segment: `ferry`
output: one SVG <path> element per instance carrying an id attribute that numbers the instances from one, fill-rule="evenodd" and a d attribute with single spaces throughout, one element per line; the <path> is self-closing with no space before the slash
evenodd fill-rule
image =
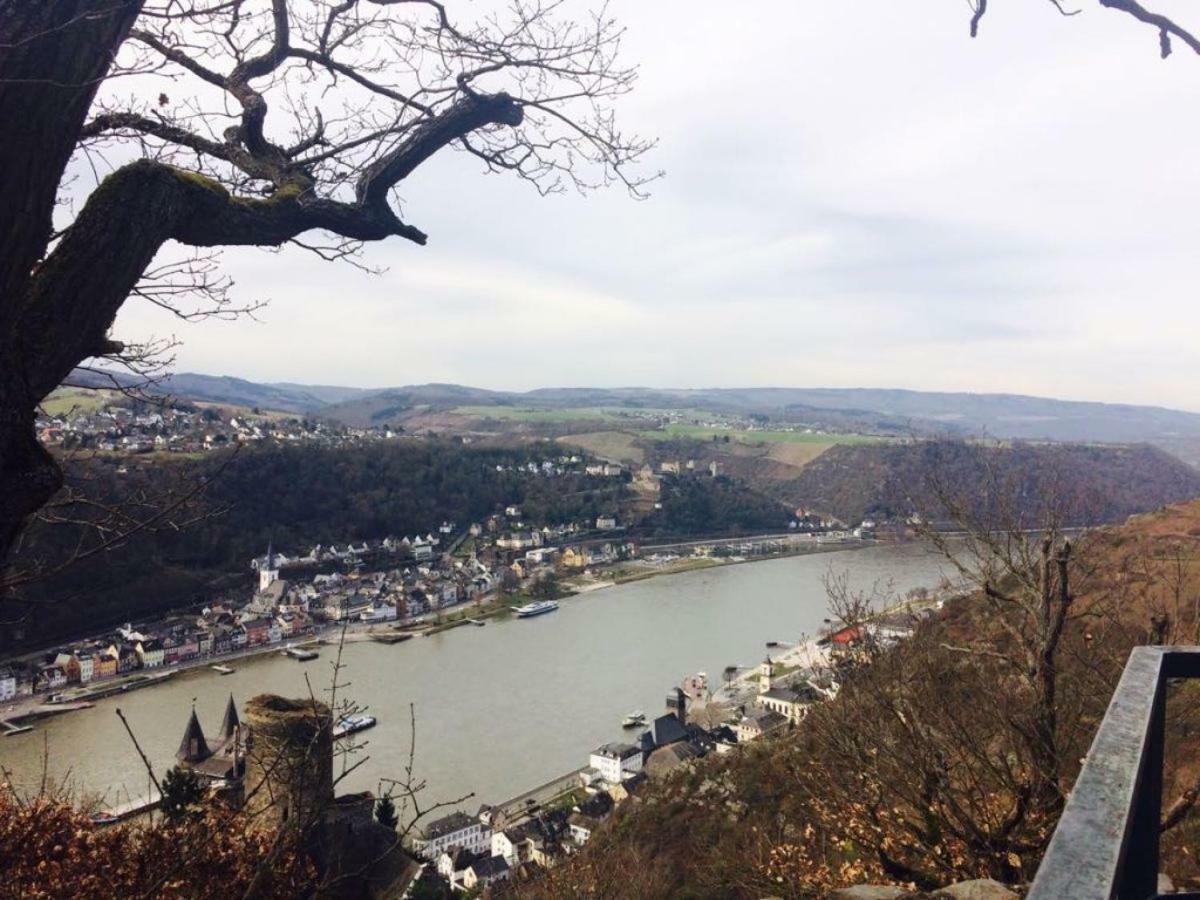
<path id="1" fill-rule="evenodd" d="M 230 666 L 219 664 L 213 664 L 210 668 L 222 675 L 228 675 L 233 674 L 236 670 Z"/>
<path id="2" fill-rule="evenodd" d="M 332 735 L 334 739 L 340 739 L 348 735 L 374 727 L 377 723 L 376 717 L 368 715 L 351 715 L 340 719 L 333 729 Z"/>
<path id="3" fill-rule="evenodd" d="M 551 601 L 540 601 L 519 607 L 516 607 L 514 611 L 518 617 L 523 618 L 536 616 L 544 614 L 557 610 L 559 606 L 557 602 Z"/>
<path id="4" fill-rule="evenodd" d="M 314 650 L 297 647 L 289 647 L 283 651 L 284 655 L 299 661 L 307 661 L 318 658 L 318 652 Z"/>
<path id="5" fill-rule="evenodd" d="M 643 726 L 645 723 L 646 717 L 644 713 L 640 711 L 636 711 L 627 715 L 622 722 L 622 727 L 628 729 Z"/>

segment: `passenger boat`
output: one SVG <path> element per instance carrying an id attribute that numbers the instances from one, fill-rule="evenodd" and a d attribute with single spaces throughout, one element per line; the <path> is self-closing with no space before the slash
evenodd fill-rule
<path id="1" fill-rule="evenodd" d="M 558 609 L 558 603 L 553 601 L 539 601 L 527 605 L 515 608 L 515 612 L 518 617 L 524 618 L 536 616 L 548 613 Z"/>
<path id="2" fill-rule="evenodd" d="M 341 718 L 333 729 L 332 735 L 334 739 L 340 739 L 348 735 L 374 727 L 377 723 L 376 717 L 368 715 L 352 715 Z"/>
<path id="3" fill-rule="evenodd" d="M 627 715 L 622 722 L 622 727 L 627 729 L 641 726 L 645 724 L 645 714 L 640 711 L 636 711 Z"/>
<path id="4" fill-rule="evenodd" d="M 222 675 L 227 675 L 234 674 L 235 670 L 232 667 L 220 664 L 213 664 L 210 668 Z"/>
<path id="5" fill-rule="evenodd" d="M 282 652 L 288 656 L 299 661 L 307 661 L 318 658 L 318 652 L 314 650 L 297 647 L 289 647 Z"/>

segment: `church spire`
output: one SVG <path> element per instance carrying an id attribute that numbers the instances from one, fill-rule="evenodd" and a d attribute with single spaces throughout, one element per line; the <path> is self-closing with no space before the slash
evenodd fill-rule
<path id="1" fill-rule="evenodd" d="M 181 762 L 194 763 L 202 761 L 212 755 L 204 735 L 196 713 L 194 706 L 176 757 Z"/>
<path id="2" fill-rule="evenodd" d="M 227 705 L 221 727 L 220 737 L 227 742 L 233 739 L 237 728 L 240 724 L 240 719 L 231 692 Z"/>

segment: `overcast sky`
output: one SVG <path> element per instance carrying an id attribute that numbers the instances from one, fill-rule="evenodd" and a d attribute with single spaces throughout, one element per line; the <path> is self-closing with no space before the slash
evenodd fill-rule
<path id="1" fill-rule="evenodd" d="M 182 324 L 141 303 L 128 303 L 114 332 L 120 339 L 173 333 L 182 339 L 176 369 L 262 380 L 379 386 L 442 381 L 513 390 L 545 386 L 859 386 L 1022 393 L 1200 409 L 1200 306 L 1194 295 L 1200 198 L 1200 60 L 1182 48 L 1162 62 L 1154 31 L 1088 0 L 1081 15 L 1065 20 L 1043 0 L 996 0 L 977 41 L 967 38 L 967 5 L 955 0 L 869 0 L 721 6 L 671 0 L 618 0 L 611 8 L 628 27 L 627 58 L 643 67 L 638 89 L 621 107 L 625 127 L 660 138 L 648 167 L 667 171 L 646 202 L 619 193 L 541 198 L 526 184 L 482 173 L 472 157 L 443 152 L 404 185 L 405 217 L 431 235 L 425 249 L 398 239 L 368 247 L 366 261 L 388 269 L 377 277 L 294 250 L 278 255 L 246 250 L 226 254 L 241 300 L 270 300 L 259 322 Z"/>

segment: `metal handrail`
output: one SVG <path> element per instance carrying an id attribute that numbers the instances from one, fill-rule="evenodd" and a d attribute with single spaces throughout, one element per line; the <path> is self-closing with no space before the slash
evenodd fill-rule
<path id="1" fill-rule="evenodd" d="M 1111 900 L 1146 900 L 1157 896 L 1162 789 L 1166 684 L 1171 678 L 1200 678 L 1200 647 L 1138 647 L 1133 650 L 1067 802 L 1029 892 L 1027 900 Z"/>

